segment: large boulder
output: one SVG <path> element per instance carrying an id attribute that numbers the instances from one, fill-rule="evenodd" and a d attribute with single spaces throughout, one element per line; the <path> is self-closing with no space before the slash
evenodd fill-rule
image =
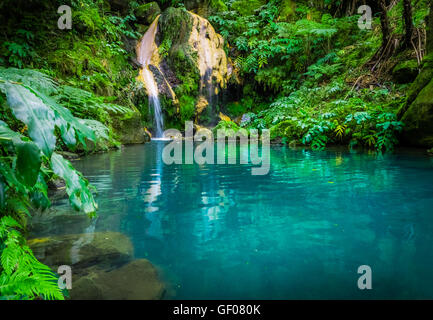
<path id="1" fill-rule="evenodd" d="M 133 256 L 133 247 L 131 242 L 128 237 L 120 233 L 114 232 L 99 232 L 95 233 L 73 234 L 43 238 L 39 238 L 28 240 L 29 245 L 37 259 L 55 270 L 62 265 L 67 265 L 72 267 L 73 273 L 83 273 L 87 267 L 98 265 L 97 266 L 105 268 L 110 268 L 122 265 L 130 261 Z"/>
<path id="2" fill-rule="evenodd" d="M 119 268 L 108 272 L 100 269 L 94 269 L 88 275 L 84 276 L 73 282 L 72 289 L 69 291 L 71 299 L 76 300 L 158 300 L 163 298 L 165 291 L 165 286 L 160 280 L 156 269 L 147 259 L 139 259 L 131 262 Z"/>
<path id="3" fill-rule="evenodd" d="M 134 111 L 129 113 L 123 114 L 111 114 L 111 125 L 116 137 L 121 143 L 125 145 L 134 144 L 141 144 L 149 141 L 149 137 L 146 132 L 142 124 L 141 115 L 138 111 Z"/>

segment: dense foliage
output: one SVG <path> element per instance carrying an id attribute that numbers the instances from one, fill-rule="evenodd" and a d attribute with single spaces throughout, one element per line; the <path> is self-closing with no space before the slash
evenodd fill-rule
<path id="1" fill-rule="evenodd" d="M 398 136 L 404 124 L 397 121 L 396 112 L 405 102 L 404 94 L 407 88 L 407 84 L 396 84 L 390 74 L 397 61 L 406 60 L 413 61 L 417 69 L 413 48 L 406 50 L 400 47 L 395 56 L 389 57 L 388 64 L 381 72 L 371 73 L 368 68 L 382 44 L 379 14 L 373 17 L 373 30 L 361 30 L 358 26 L 359 15 L 355 12 L 349 12 L 342 10 L 348 3 L 337 1 L 318 1 L 313 3 L 305 1 L 256 1 L 226 1 L 228 10 L 209 17 L 229 44 L 228 52 L 242 83 L 243 94 L 240 99 L 228 105 L 227 111 L 233 118 L 248 113 L 247 120 L 240 124 L 245 127 L 271 128 L 273 139 L 281 138 L 284 143 L 301 144 L 321 149 L 330 144 L 346 144 L 351 147 L 360 146 L 382 151 L 392 151 L 398 142 Z M 392 18 L 392 29 L 397 37 L 403 37 L 404 25 L 402 18 L 403 1 L 390 4 L 387 15 Z M 425 1 L 412 1 L 415 13 L 413 23 L 417 31 L 425 28 L 425 18 L 428 12 L 427 5 Z"/>

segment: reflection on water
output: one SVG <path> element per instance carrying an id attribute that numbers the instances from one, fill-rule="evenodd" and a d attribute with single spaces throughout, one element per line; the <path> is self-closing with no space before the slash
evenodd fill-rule
<path id="1" fill-rule="evenodd" d="M 98 188 L 99 217 L 95 225 L 95 231 L 119 231 L 128 235 L 134 243 L 136 258 L 146 258 L 161 268 L 174 289 L 172 298 L 191 299 L 236 298 L 240 299 L 343 298 L 433 298 L 433 252 L 431 248 L 433 233 L 433 163 L 430 158 L 419 155 L 402 154 L 381 156 L 335 151 L 318 152 L 275 147 L 271 151 L 271 170 L 268 176 L 252 176 L 250 165 L 165 165 L 160 157 L 165 142 L 154 142 L 148 145 L 129 147 L 121 151 L 87 157 L 74 165 Z M 373 291 L 360 291 L 357 287 L 359 265 L 370 265 L 373 271 Z M 70 210 L 65 199 L 56 204 L 60 214 Z"/>

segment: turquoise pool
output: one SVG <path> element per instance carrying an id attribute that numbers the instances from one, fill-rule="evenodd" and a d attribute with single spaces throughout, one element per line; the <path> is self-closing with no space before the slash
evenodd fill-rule
<path id="1" fill-rule="evenodd" d="M 170 286 L 167 298 L 176 299 L 308 299 L 433 298 L 433 158 L 414 152 L 404 152 L 382 156 L 338 150 L 316 151 L 276 146 L 271 147 L 271 169 L 267 176 L 252 176 L 250 165 L 164 165 L 161 155 L 165 142 L 153 142 L 147 145 L 128 147 L 122 150 L 87 157 L 73 163 L 98 190 L 99 216 L 94 225 L 96 231 L 119 231 L 129 236 L 133 243 L 136 257 L 148 259 L 159 268 L 165 280 Z M 369 265 L 372 269 L 372 290 L 359 290 L 357 268 L 362 265 Z M 70 210 L 66 199 L 55 203 L 58 210 Z"/>

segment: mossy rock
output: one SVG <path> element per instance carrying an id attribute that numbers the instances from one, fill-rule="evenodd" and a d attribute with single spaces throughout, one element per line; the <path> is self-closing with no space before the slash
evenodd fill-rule
<path id="1" fill-rule="evenodd" d="M 133 247 L 129 238 L 121 233 L 113 232 L 99 232 L 95 233 L 73 234 L 43 238 L 32 239 L 27 242 L 38 260 L 56 270 L 61 265 L 67 265 L 71 266 L 74 273 L 80 273 L 85 269 L 92 266 L 98 266 L 102 268 L 109 268 L 115 266 L 119 266 L 131 261 L 133 254 Z"/>
<path id="2" fill-rule="evenodd" d="M 73 281 L 72 289 L 69 292 L 72 300 L 159 300 L 163 298 L 165 291 L 165 286 L 160 280 L 156 269 L 147 259 L 140 259 L 131 262 L 117 269 L 108 272 L 99 269 L 95 269 L 87 275 L 78 279 L 77 281 Z"/>
<path id="3" fill-rule="evenodd" d="M 280 139 L 278 138 L 298 139 L 300 138 L 300 134 L 296 121 L 292 120 L 285 120 L 270 128 L 270 139 L 273 140 Z"/>
<path id="4" fill-rule="evenodd" d="M 188 41 L 192 26 L 192 17 L 186 10 L 179 8 L 170 7 L 162 13 L 158 22 L 158 33 L 156 41 L 158 45 L 162 44 L 166 38 L 170 39 L 173 45 L 186 44 Z"/>
<path id="5" fill-rule="evenodd" d="M 401 120 L 405 125 L 403 132 L 403 141 L 412 145 L 429 148 L 433 147 L 433 79 L 426 85 L 417 96 L 414 102 L 412 103 L 404 114 Z"/>
<path id="6" fill-rule="evenodd" d="M 127 114 L 110 114 L 111 118 L 111 122 L 112 128 L 118 139 L 121 143 L 125 145 L 134 144 L 141 144 L 150 140 L 144 129 L 141 119 L 141 114 L 137 111 L 133 111 Z"/>
<path id="7" fill-rule="evenodd" d="M 407 61 L 403 61 L 398 63 L 394 68 L 392 72 L 392 76 L 396 82 L 401 84 L 413 82 L 416 78 L 419 73 L 419 69 L 418 62 L 415 60 L 411 60 Z"/>
<path id="8" fill-rule="evenodd" d="M 151 24 L 161 12 L 161 10 L 157 2 L 151 2 L 150 3 L 144 4 L 139 6 L 135 11 L 135 15 L 137 19 L 137 22 L 141 24 Z"/>
<path id="9" fill-rule="evenodd" d="M 239 12 L 242 16 L 254 14 L 255 10 L 259 9 L 262 6 L 266 4 L 266 0 L 235 0 L 232 4 L 232 8 Z"/>
<path id="10" fill-rule="evenodd" d="M 163 43 L 171 43 L 167 56 L 165 59 L 170 68 L 175 75 L 187 77 L 187 73 L 195 73 L 191 71 L 199 72 L 196 63 L 196 57 L 192 55 L 192 51 L 188 42 L 192 28 L 192 17 L 187 11 L 177 8 L 169 8 L 161 14 L 158 24 L 158 32 L 156 36 L 156 42 L 159 47 Z"/>
<path id="11" fill-rule="evenodd" d="M 422 68 L 420 73 L 415 80 L 409 89 L 407 93 L 407 99 L 406 104 L 402 106 L 402 107 L 398 112 L 398 118 L 401 119 L 410 106 L 415 100 L 420 92 L 427 86 L 433 77 L 433 53 L 425 57 L 422 62 Z"/>
<path id="12" fill-rule="evenodd" d="M 158 24 L 158 32 L 156 36 L 156 42 L 159 47 L 163 43 L 170 43 L 167 54 L 161 64 L 165 77 L 177 96 L 180 102 L 180 109 L 176 106 L 169 108 L 171 111 L 167 112 L 167 106 L 164 106 L 167 122 L 172 122 L 172 127 L 177 127 L 177 121 L 179 121 L 178 113 L 173 111 L 179 109 L 182 115 L 182 110 L 185 110 L 185 105 L 182 107 L 182 101 L 190 97 L 194 97 L 190 104 L 193 111 L 184 120 L 191 120 L 194 114 L 194 104 L 199 92 L 198 84 L 200 79 L 200 71 L 197 65 L 197 53 L 192 50 L 189 40 L 193 25 L 192 15 L 185 10 L 178 8 L 169 8 L 161 14 Z"/>

